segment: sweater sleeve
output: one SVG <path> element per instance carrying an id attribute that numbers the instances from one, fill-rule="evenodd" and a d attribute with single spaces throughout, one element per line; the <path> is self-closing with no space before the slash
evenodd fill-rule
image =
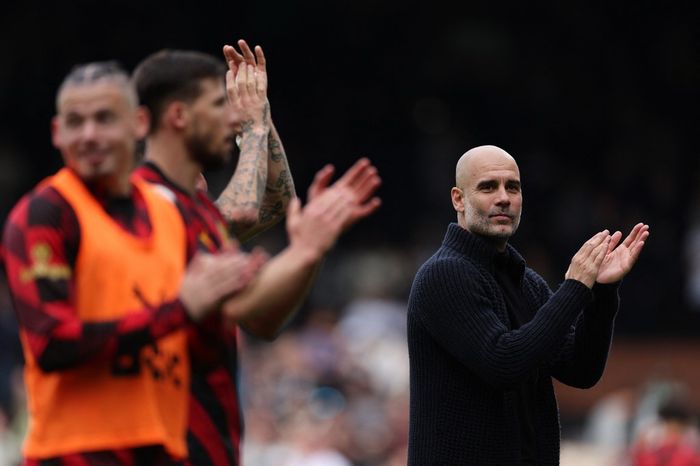
<path id="1" fill-rule="evenodd" d="M 553 376 L 562 383 L 578 388 L 589 388 L 596 384 L 602 375 L 605 367 L 613 335 L 614 321 L 619 305 L 619 284 L 604 285 L 596 284 L 593 289 L 593 300 L 578 317 L 575 324 L 570 330 L 555 358 L 552 362 L 550 370 Z"/>
<path id="2" fill-rule="evenodd" d="M 573 321 L 590 300 L 590 290 L 578 281 L 566 280 L 561 286 L 541 307 L 532 321 L 515 330 L 509 330 L 499 319 L 495 311 L 494 299 L 485 280 L 474 266 L 460 259 L 448 258 L 437 258 L 426 264 L 417 275 L 409 304 L 409 312 L 413 312 L 430 334 L 447 352 L 489 384 L 500 389 L 507 389 L 524 380 L 534 369 L 542 366 L 553 352 L 557 351 Z"/>

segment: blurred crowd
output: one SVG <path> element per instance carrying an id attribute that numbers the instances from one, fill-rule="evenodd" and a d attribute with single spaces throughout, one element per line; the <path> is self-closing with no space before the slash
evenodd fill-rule
<path id="1" fill-rule="evenodd" d="M 409 379 L 406 343 L 405 299 L 411 275 L 421 257 L 421 251 L 378 249 L 359 252 L 343 250 L 331 254 L 321 271 L 317 286 L 299 315 L 276 341 L 269 343 L 244 336 L 241 350 L 240 387 L 245 416 L 244 466 L 397 466 L 406 464 L 406 445 L 408 422 Z M 592 407 L 583 424 L 574 428 L 566 422 L 567 413 L 563 411 L 562 466 L 699 466 L 700 452 L 696 407 L 689 405 L 685 386 L 678 380 L 656 379 L 641 387 L 609 393 Z M 5 290 L 0 290 L 0 403 L 0 466 L 16 466 L 26 419 L 21 378 L 21 356 L 15 322 Z M 677 458 L 672 462 L 663 462 L 662 458 Z"/>

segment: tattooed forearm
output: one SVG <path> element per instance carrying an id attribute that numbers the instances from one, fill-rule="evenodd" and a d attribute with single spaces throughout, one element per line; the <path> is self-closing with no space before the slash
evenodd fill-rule
<path id="1" fill-rule="evenodd" d="M 259 214 L 265 194 L 265 188 L 267 184 L 268 158 L 267 147 L 268 131 L 255 129 L 251 119 L 242 123 L 243 130 L 241 135 L 239 160 L 235 171 L 230 181 L 216 202 L 225 219 L 231 224 L 235 232 L 244 231 L 253 227 L 258 223 Z"/>
<path id="2" fill-rule="evenodd" d="M 281 143 L 276 136 L 276 132 L 274 135 L 272 132 L 268 136 L 268 145 L 270 160 L 276 163 L 280 162 L 284 159 L 286 159 L 285 155 L 284 150 Z"/>
<path id="3" fill-rule="evenodd" d="M 280 138 L 274 125 L 272 125 L 271 130 L 268 136 L 268 142 L 269 160 L 267 185 L 268 193 L 265 200 L 267 205 L 274 205 L 279 201 L 283 202 L 282 210 L 284 210 L 291 199 L 295 194 L 294 184 L 287 158 Z"/>
<path id="4" fill-rule="evenodd" d="M 290 190 L 294 187 L 288 170 L 284 170 L 280 173 L 275 186 L 269 186 L 266 188 L 267 194 L 260 210 L 260 219 L 261 223 L 266 223 L 273 222 L 284 216 L 286 206 L 295 194 Z"/>

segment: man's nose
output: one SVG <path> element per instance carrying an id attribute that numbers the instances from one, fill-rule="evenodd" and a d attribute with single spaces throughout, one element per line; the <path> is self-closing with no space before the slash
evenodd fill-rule
<path id="1" fill-rule="evenodd" d="M 507 191 L 504 186 L 498 188 L 497 193 L 497 198 L 496 203 L 499 205 L 509 205 L 510 203 L 510 198 Z"/>
<path id="2" fill-rule="evenodd" d="M 80 134 L 82 139 L 85 141 L 91 141 L 95 139 L 98 133 L 98 129 L 97 124 L 93 121 L 87 120 L 82 126 Z"/>

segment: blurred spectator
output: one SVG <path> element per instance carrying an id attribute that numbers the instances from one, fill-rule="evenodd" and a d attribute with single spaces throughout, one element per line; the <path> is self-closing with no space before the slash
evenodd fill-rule
<path id="1" fill-rule="evenodd" d="M 599 449 L 614 452 L 620 452 L 626 450 L 630 437 L 631 426 L 634 416 L 638 397 L 635 390 L 629 388 L 625 388 L 612 392 L 598 400 L 592 407 L 588 415 L 583 438 L 587 443 Z"/>
<path id="2" fill-rule="evenodd" d="M 392 466 L 406 463 L 408 387 L 408 365 L 405 340 L 405 305 L 398 297 L 397 287 L 402 274 L 400 257 L 396 252 L 371 250 L 347 260 L 353 267 L 336 270 L 353 298 L 341 311 L 326 307 L 313 308 L 306 313 L 306 318 L 272 344 L 260 344 L 252 340 L 244 340 L 251 346 L 242 352 L 242 384 L 246 416 L 246 440 L 243 447 L 244 464 L 259 466 Z"/>
<path id="3" fill-rule="evenodd" d="M 661 403 L 658 410 L 658 421 L 641 432 L 631 449 L 631 465 L 636 466 L 700 466 L 700 435 L 698 430 L 697 421 L 685 397 L 679 394 L 674 394 Z"/>

